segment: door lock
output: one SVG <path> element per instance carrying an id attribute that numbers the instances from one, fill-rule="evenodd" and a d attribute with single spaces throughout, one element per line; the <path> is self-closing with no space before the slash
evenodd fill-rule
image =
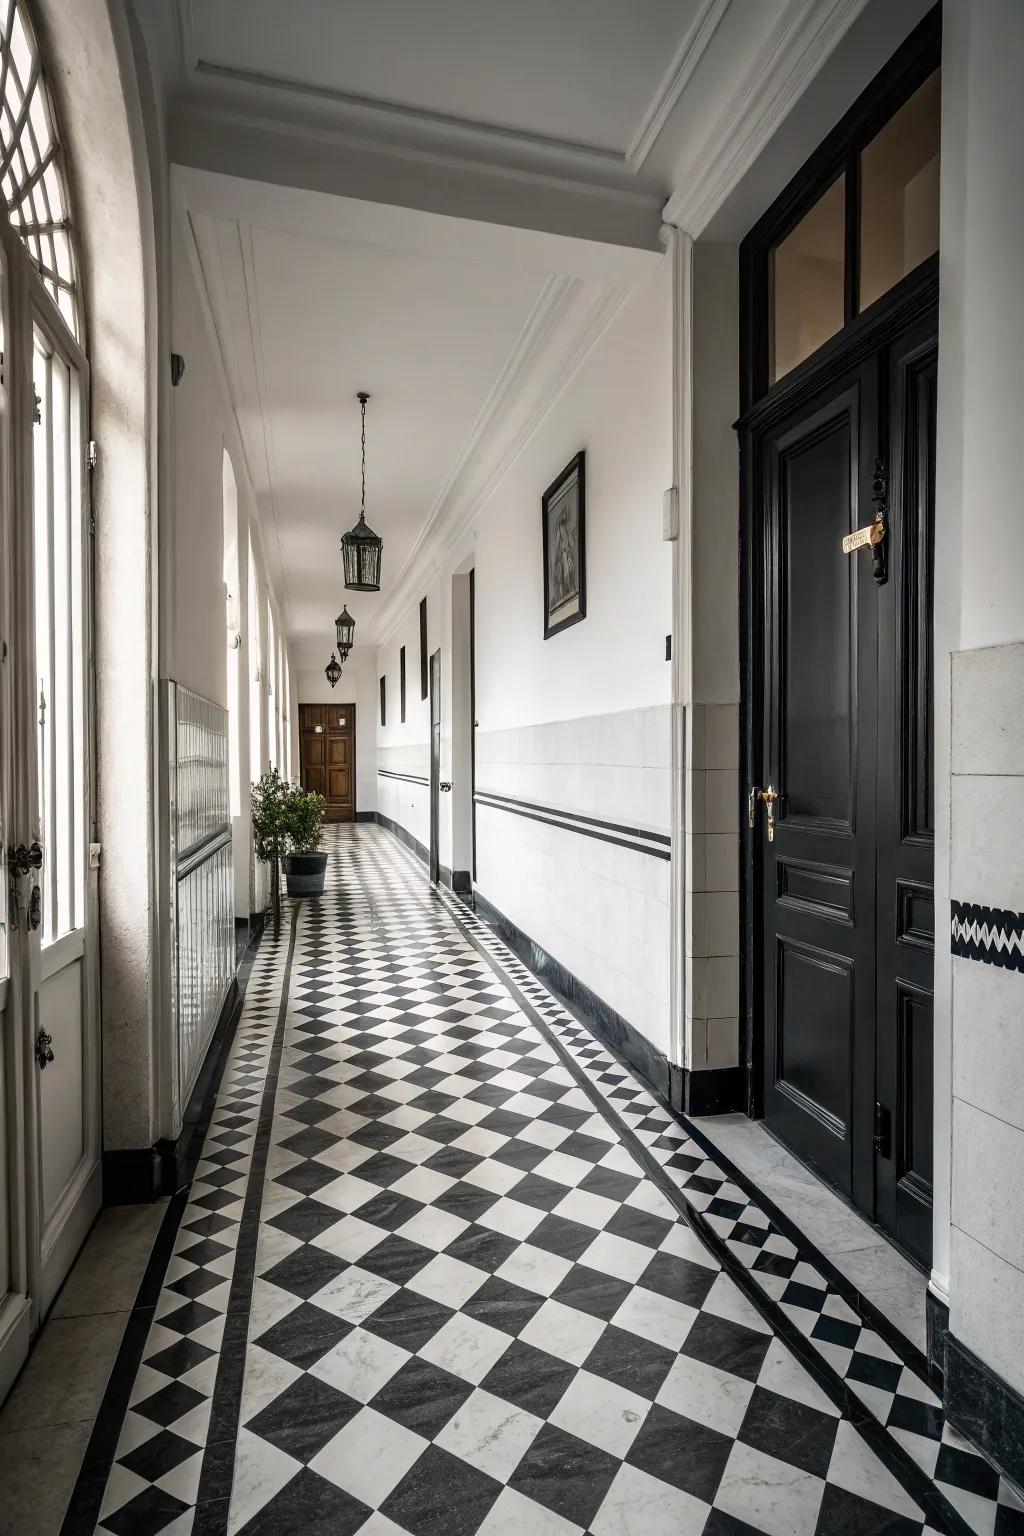
<path id="1" fill-rule="evenodd" d="M 33 931 L 39 928 L 42 918 L 42 900 L 41 889 L 37 882 L 33 887 L 30 898 L 28 915 L 29 927 Z"/>
<path id="2" fill-rule="evenodd" d="M 439 781 L 439 790 L 442 792 L 451 792 L 453 786 L 451 781 Z"/>
<path id="3" fill-rule="evenodd" d="M 771 844 L 774 840 L 776 824 L 775 819 L 775 802 L 781 797 L 770 783 L 765 790 L 760 791 L 760 796 L 766 807 L 767 830 L 768 840 Z"/>
<path id="4" fill-rule="evenodd" d="M 55 1059 L 52 1047 L 52 1036 L 44 1029 L 40 1029 L 36 1037 L 35 1046 L 36 1059 L 40 1070 L 45 1070 L 46 1066 Z"/>
<path id="5" fill-rule="evenodd" d="M 7 854 L 8 869 L 12 878 L 26 875 L 33 869 L 37 870 L 41 868 L 43 860 L 43 855 L 41 847 L 38 841 L 34 841 L 27 849 L 23 844 L 16 848 L 10 847 Z"/>

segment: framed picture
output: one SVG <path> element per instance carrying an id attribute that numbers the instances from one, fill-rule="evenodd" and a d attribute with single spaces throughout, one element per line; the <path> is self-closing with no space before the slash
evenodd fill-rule
<path id="1" fill-rule="evenodd" d="M 585 454 L 581 451 L 570 462 L 544 493 L 542 500 L 542 519 L 544 582 L 544 639 L 549 638 L 586 617 L 585 486 Z"/>

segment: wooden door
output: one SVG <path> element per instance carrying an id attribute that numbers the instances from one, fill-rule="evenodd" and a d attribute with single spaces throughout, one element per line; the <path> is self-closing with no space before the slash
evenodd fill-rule
<path id="1" fill-rule="evenodd" d="M 932 789 L 932 576 L 937 320 L 934 309 L 888 334 L 875 350 L 844 369 L 838 357 L 814 392 L 796 391 L 791 410 L 779 396 L 749 438 L 754 517 L 750 567 L 752 587 L 760 596 L 759 673 L 749 697 L 752 788 L 775 791 L 773 839 L 763 799 L 752 798 L 753 944 L 759 960 L 765 1118 L 774 1132 L 924 1265 L 931 1259 L 933 870 Z M 876 566 L 870 547 L 844 554 L 842 537 L 871 522 L 878 510 L 885 516 L 884 565 Z"/>
<path id="2" fill-rule="evenodd" d="M 355 819 L 355 774 L 356 708 L 355 704 L 299 704 L 300 750 L 300 775 L 303 788 L 323 795 L 326 802 L 326 821 L 331 822 L 347 822 Z"/>

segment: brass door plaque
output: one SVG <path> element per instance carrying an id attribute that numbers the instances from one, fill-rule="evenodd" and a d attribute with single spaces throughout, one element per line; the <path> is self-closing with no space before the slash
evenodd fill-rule
<path id="1" fill-rule="evenodd" d="M 842 540 L 842 549 L 845 554 L 849 554 L 860 548 L 870 545 L 877 545 L 885 535 L 885 527 L 883 522 L 879 520 L 865 526 L 846 536 Z"/>

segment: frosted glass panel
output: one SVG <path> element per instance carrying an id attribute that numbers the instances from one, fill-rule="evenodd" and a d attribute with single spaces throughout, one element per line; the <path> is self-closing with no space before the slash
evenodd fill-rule
<path id="1" fill-rule="evenodd" d="M 845 175 L 840 176 L 772 252 L 773 323 L 772 328 L 772 383 L 790 371 L 844 327 L 845 227 Z"/>
<path id="2" fill-rule="evenodd" d="M 866 308 L 939 249 L 940 73 L 937 69 L 897 112 L 861 154 L 860 309 Z"/>

